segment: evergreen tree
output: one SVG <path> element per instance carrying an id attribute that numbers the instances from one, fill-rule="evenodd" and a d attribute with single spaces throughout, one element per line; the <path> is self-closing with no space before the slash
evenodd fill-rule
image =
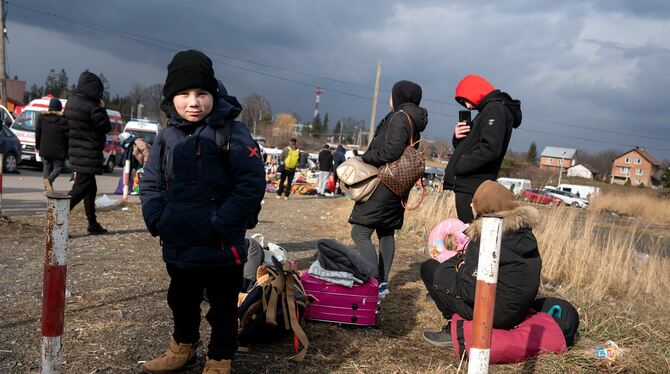
<path id="1" fill-rule="evenodd" d="M 311 123 L 311 133 L 317 136 L 317 137 L 321 135 L 322 133 L 322 124 L 321 120 L 320 115 L 317 114 L 313 119 Z"/>
<path id="2" fill-rule="evenodd" d="M 536 163 L 537 155 L 537 147 L 535 143 L 536 142 L 532 142 L 527 153 L 526 160 L 529 163 L 534 164 Z"/>
<path id="3" fill-rule="evenodd" d="M 50 69 L 45 82 L 44 88 L 45 94 L 50 94 L 55 97 L 59 97 L 61 92 L 60 87 L 58 81 L 58 76 L 54 69 Z"/>
<path id="4" fill-rule="evenodd" d="M 670 166 L 667 166 L 667 164 L 661 178 L 661 183 L 662 187 L 666 188 L 670 187 Z"/>
<path id="5" fill-rule="evenodd" d="M 103 100 L 106 102 L 110 101 L 111 96 L 110 93 L 110 84 L 106 77 L 105 77 L 103 73 L 101 73 L 98 75 L 103 85 Z"/>
<path id="6" fill-rule="evenodd" d="M 325 134 L 323 135 L 327 134 L 328 130 L 328 127 L 329 117 L 328 113 L 325 113 L 324 119 L 322 125 L 322 129 L 321 133 Z"/>

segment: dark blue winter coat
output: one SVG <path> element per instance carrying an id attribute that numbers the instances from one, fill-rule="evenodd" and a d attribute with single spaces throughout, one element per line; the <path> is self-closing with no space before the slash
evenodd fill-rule
<path id="1" fill-rule="evenodd" d="M 244 238 L 247 220 L 255 213 L 264 196 L 265 186 L 264 166 L 248 128 L 243 123 L 233 122 L 229 150 L 225 158 L 215 142 L 215 128 L 223 126 L 225 120 L 233 120 L 241 111 L 241 107 L 234 97 L 224 95 L 216 103 L 212 113 L 205 121 L 196 124 L 183 120 L 172 110 L 166 110 L 169 116 L 168 125 L 161 135 L 156 137 L 140 185 L 140 195 L 145 224 L 153 236 L 160 236 L 163 247 L 163 259 L 167 264 L 184 268 L 210 266 L 240 265 L 246 261 L 247 250 Z"/>

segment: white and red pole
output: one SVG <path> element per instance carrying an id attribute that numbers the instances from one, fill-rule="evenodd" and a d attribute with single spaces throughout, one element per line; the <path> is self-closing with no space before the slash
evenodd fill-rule
<path id="1" fill-rule="evenodd" d="M 123 172 L 123 200 L 128 200 L 129 190 L 130 168 L 131 163 L 129 159 L 125 160 Z"/>
<path id="2" fill-rule="evenodd" d="M 502 217 L 495 215 L 485 215 L 482 219 L 482 226 L 477 273 L 473 325 L 471 343 L 469 354 L 468 374 L 483 374 L 488 373 L 490 358 L 491 339 L 495 306 L 496 288 L 498 276 L 502 229 Z"/>
<path id="3" fill-rule="evenodd" d="M 62 336 L 64 324 L 64 319 L 67 261 L 70 197 L 62 193 L 51 192 L 47 194 L 46 245 L 43 286 L 42 321 L 41 325 L 42 345 L 42 374 L 61 373 L 62 369 Z"/>

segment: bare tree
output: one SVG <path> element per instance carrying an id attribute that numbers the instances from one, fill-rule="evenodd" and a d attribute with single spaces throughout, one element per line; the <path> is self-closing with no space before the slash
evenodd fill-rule
<path id="1" fill-rule="evenodd" d="M 243 110 L 241 114 L 241 121 L 249 127 L 251 131 L 256 132 L 258 125 L 262 122 L 268 122 L 271 120 L 272 110 L 269 101 L 263 96 L 256 94 L 252 94 L 244 99 Z"/>

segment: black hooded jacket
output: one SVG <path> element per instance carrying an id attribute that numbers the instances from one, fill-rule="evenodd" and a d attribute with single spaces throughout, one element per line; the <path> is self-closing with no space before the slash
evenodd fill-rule
<path id="1" fill-rule="evenodd" d="M 427 110 L 414 103 L 420 101 L 421 95 L 419 86 L 413 83 L 414 87 L 407 88 L 416 90 L 410 94 L 394 93 L 394 110 L 388 113 L 384 119 L 378 124 L 374 137 L 368 148 L 361 157 L 366 163 L 379 167 L 399 159 L 410 142 L 410 125 L 408 119 L 402 112 L 407 113 L 412 120 L 412 132 L 411 137 L 412 141 L 420 140 L 420 133 L 426 128 L 428 121 Z M 402 203 L 402 198 L 394 193 L 381 182 L 378 187 L 369 199 L 365 203 L 356 202 L 348 222 L 374 228 L 399 229 L 403 226 L 404 210 Z M 409 99 L 413 101 L 399 101 Z M 418 86 L 418 95 L 415 93 Z"/>
<path id="2" fill-rule="evenodd" d="M 106 109 L 99 104 L 104 90 L 101 80 L 94 74 L 89 72 L 82 72 L 75 93 L 67 102 L 64 111 L 64 116 L 67 120 L 69 131 L 69 149 L 68 154 L 73 171 L 84 174 L 101 174 L 103 169 L 103 152 L 106 141 L 106 134 L 112 129 Z"/>
<path id="3" fill-rule="evenodd" d="M 55 159 L 63 159 L 67 158 L 68 148 L 68 128 L 67 121 L 63 116 L 63 111 L 53 111 L 49 110 L 41 113 L 37 120 L 35 132 L 35 142 L 37 151 L 42 158 Z"/>
<path id="4" fill-rule="evenodd" d="M 519 324 L 526 317 L 539 288 L 542 263 L 536 239 L 531 229 L 539 220 L 539 215 L 536 209 L 529 206 L 521 206 L 511 210 L 496 213 L 503 217 L 503 224 L 493 326 L 498 328 L 510 329 Z M 471 320 L 475 299 L 479 250 L 482 220 L 477 218 L 464 233 L 473 240 L 468 245 L 462 263 L 459 256 L 453 257 L 441 264 L 435 274 L 434 287 L 438 290 L 461 300 L 470 307 L 458 313 L 464 318 Z"/>
<path id="5" fill-rule="evenodd" d="M 455 149 L 445 170 L 444 189 L 450 189 L 459 192 L 474 193 L 477 188 L 483 181 L 496 179 L 508 147 L 513 129 L 520 126 L 522 118 L 520 101 L 512 99 L 508 94 L 499 90 L 493 90 L 485 96 L 477 106 L 479 113 L 474 119 L 470 131 L 464 139 L 457 140 L 454 136 L 452 142 Z"/>

